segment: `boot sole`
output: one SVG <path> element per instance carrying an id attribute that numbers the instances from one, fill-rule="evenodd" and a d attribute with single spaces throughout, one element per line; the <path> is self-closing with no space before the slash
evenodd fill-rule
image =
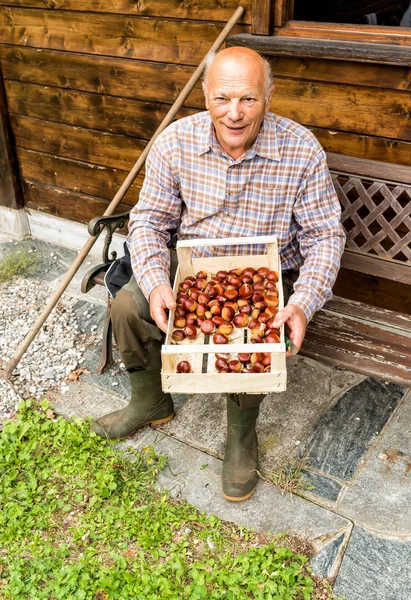
<path id="1" fill-rule="evenodd" d="M 244 496 L 240 497 L 234 497 L 226 495 L 223 491 L 223 494 L 224 498 L 229 501 L 234 502 L 239 502 L 244 501 L 248 499 L 253 495 L 255 491 L 257 486 L 255 486 L 249 493 Z"/>

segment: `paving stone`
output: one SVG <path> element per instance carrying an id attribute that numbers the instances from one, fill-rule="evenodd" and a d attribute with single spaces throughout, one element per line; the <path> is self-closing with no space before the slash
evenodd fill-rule
<path id="1" fill-rule="evenodd" d="M 345 600 L 410 600 L 411 594 L 411 540 L 401 541 L 377 537 L 358 527 L 354 527 L 333 591 L 338 596 L 344 595 Z"/>
<path id="2" fill-rule="evenodd" d="M 338 511 L 365 528 L 381 535 L 411 536 L 411 507 L 410 503 L 411 491 L 411 390 L 400 404 L 393 418 L 384 431 L 369 459 L 350 488 L 348 488 L 340 504 Z"/>
<path id="3" fill-rule="evenodd" d="M 300 456 L 308 456 L 311 466 L 320 471 L 350 481 L 370 446 L 376 439 L 400 400 L 404 393 L 404 389 L 399 386 L 382 382 L 371 378 L 363 381 L 349 390 L 320 418 L 299 450 Z"/>
<path id="4" fill-rule="evenodd" d="M 344 540 L 349 536 L 346 534 L 342 534 L 322 548 L 311 561 L 310 565 L 314 573 L 325 578 L 332 578 L 336 570 L 339 566 L 339 562 L 338 560 Z"/>
<path id="5" fill-rule="evenodd" d="M 118 447 L 125 448 L 129 445 L 135 448 L 141 448 L 147 445 L 152 445 L 158 453 L 168 457 L 169 461 L 168 465 L 160 474 L 158 480 L 159 487 L 168 489 L 173 497 L 186 500 L 200 510 L 215 514 L 220 518 L 261 531 L 274 533 L 292 531 L 313 540 L 326 536 L 334 535 L 338 532 L 351 529 L 350 521 L 299 497 L 288 494 L 283 494 L 275 487 L 260 481 L 254 495 L 247 502 L 235 503 L 225 500 L 221 491 L 221 475 L 222 461 L 193 448 L 158 431 L 148 429 L 136 441 L 120 443 Z"/>
<path id="6" fill-rule="evenodd" d="M 93 384 L 84 383 L 83 381 L 70 382 L 69 390 L 65 393 L 55 391 L 49 395 L 50 400 L 56 412 L 68 418 L 75 415 L 84 418 L 88 417 L 97 418 L 109 412 L 126 406 L 127 402 L 116 394 L 110 392 Z"/>
<path id="7" fill-rule="evenodd" d="M 87 349 L 84 355 L 84 364 L 90 372 L 82 375 L 82 380 L 89 383 L 94 383 L 100 387 L 109 391 L 113 391 L 124 399 L 130 398 L 130 387 L 128 373 L 124 370 L 120 369 L 119 362 L 114 362 L 103 374 L 97 374 L 96 370 L 100 363 L 101 359 L 101 343 L 96 348 L 92 347 Z M 115 352 L 113 354 L 115 361 L 120 361 L 119 353 Z"/>
<path id="8" fill-rule="evenodd" d="M 261 407 L 257 428 L 259 437 L 260 459 L 260 466 L 263 471 L 272 470 L 295 454 L 297 450 L 296 442 L 302 440 L 326 409 L 330 407 L 339 395 L 363 379 L 363 376 L 322 365 L 310 359 L 297 356 L 287 361 L 288 377 L 288 389 L 285 393 L 267 395 Z M 224 395 L 210 394 L 192 395 L 182 408 L 177 418 L 168 425 L 166 431 L 177 438 L 197 448 L 204 450 L 217 457 L 223 458 L 226 433 L 226 403 Z"/>
<path id="9" fill-rule="evenodd" d="M 342 487 L 340 483 L 323 475 L 314 472 L 303 468 L 302 473 L 306 482 L 311 489 L 301 492 L 305 496 L 313 494 L 331 502 L 336 502 L 341 491 Z"/>

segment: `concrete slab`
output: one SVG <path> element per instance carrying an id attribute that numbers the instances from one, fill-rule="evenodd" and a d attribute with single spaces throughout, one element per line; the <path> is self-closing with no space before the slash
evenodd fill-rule
<path id="1" fill-rule="evenodd" d="M 338 511 L 354 521 L 358 525 L 378 535 L 384 535 L 400 537 L 411 537 L 411 508 L 410 504 L 411 488 L 411 390 L 403 399 L 393 417 L 375 446 L 369 459 L 362 469 L 352 486 L 348 487 L 339 506 Z M 411 597 L 411 577 L 410 579 L 409 598 Z"/>
<path id="2" fill-rule="evenodd" d="M 267 395 L 261 407 L 258 428 L 261 470 L 266 471 L 274 469 L 295 454 L 299 443 L 307 434 L 324 412 L 328 410 L 342 393 L 364 379 L 363 376 L 326 366 L 309 359 L 297 356 L 287 361 L 288 379 L 288 390 L 284 393 Z M 225 396 L 205 394 L 193 396 L 182 408 L 177 418 L 166 426 L 166 432 L 176 438 L 219 458 L 223 458 L 226 432 Z"/>

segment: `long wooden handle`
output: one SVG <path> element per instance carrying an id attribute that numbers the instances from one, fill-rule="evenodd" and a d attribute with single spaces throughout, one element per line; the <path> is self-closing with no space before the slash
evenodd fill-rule
<path id="1" fill-rule="evenodd" d="M 204 69 L 208 53 L 217 51 L 221 46 L 244 13 L 244 7 L 238 7 L 204 58 L 183 89 L 133 167 L 104 213 L 104 216 L 112 215 L 131 185 L 144 164 L 149 151 L 159 134 L 172 122 L 182 105 L 189 95 L 198 81 Z M 90 236 L 68 271 L 57 289 L 48 302 L 44 310 L 32 327 L 19 347 L 16 353 L 7 364 L 3 373 L 6 377 L 10 376 L 35 337 L 71 281 L 99 236 Z"/>

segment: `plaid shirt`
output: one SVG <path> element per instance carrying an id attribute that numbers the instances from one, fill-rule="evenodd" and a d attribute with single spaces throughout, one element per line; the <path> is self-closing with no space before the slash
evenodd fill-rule
<path id="1" fill-rule="evenodd" d="M 147 159 L 145 180 L 138 203 L 131 211 L 128 242 L 134 275 L 147 299 L 156 286 L 169 283 L 170 252 L 167 247 L 172 229 L 178 229 L 178 239 L 237 237 L 275 234 L 278 240 L 282 269 L 300 269 L 300 275 L 288 302 L 301 307 L 308 319 L 332 296 L 331 290 L 337 275 L 346 236 L 340 222 L 341 209 L 328 170 L 325 153 L 312 133 L 302 126 L 288 119 L 267 112 L 255 144 L 236 161 L 223 151 L 216 138 L 210 115 L 207 111 L 175 121 L 158 137 Z M 265 246 L 255 245 L 195 249 L 193 256 L 253 253 L 265 253 Z"/>

